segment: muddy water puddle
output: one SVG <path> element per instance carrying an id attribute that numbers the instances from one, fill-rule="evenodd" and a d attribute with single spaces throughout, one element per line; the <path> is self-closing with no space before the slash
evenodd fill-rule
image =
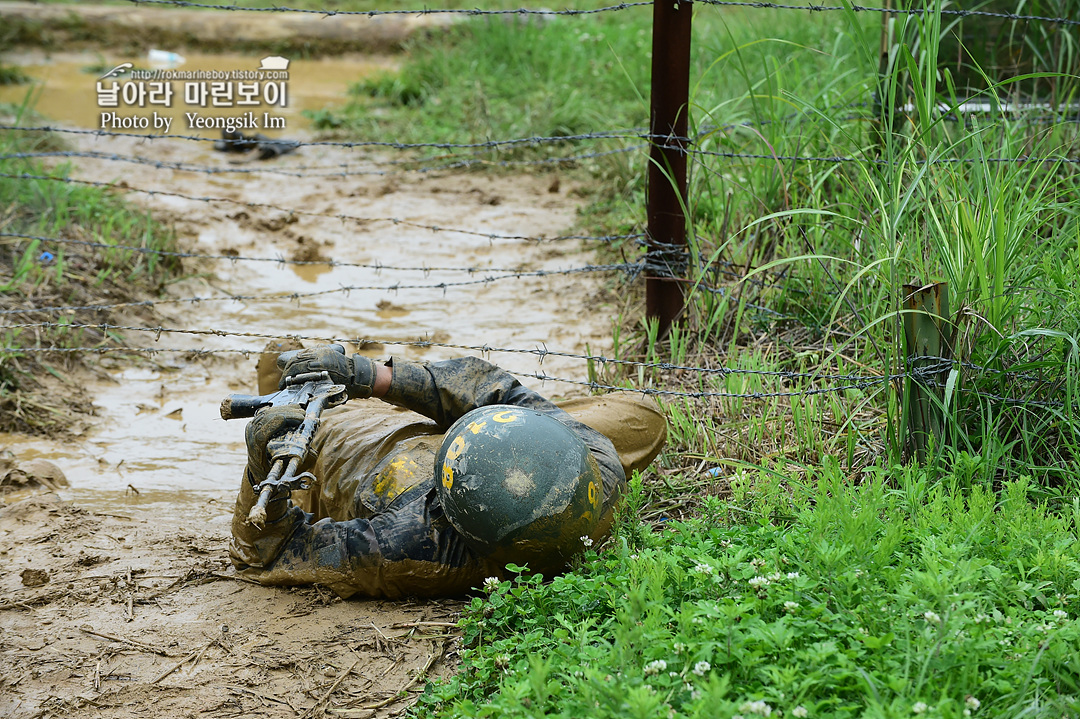
<path id="1" fill-rule="evenodd" d="M 17 66 L 33 80 L 29 84 L 0 86 L 0 102 L 21 105 L 27 101 L 32 109 L 54 121 L 86 128 L 102 129 L 102 114 L 114 111 L 98 101 L 97 82 L 107 71 L 129 62 L 132 70 L 146 70 L 194 72 L 257 72 L 262 59 L 245 55 L 211 54 L 181 51 L 182 62 L 152 62 L 147 55 L 136 56 L 87 52 L 44 53 L 40 51 L 5 53 L 4 63 Z M 260 102 L 259 106 L 239 106 L 234 87 L 231 100 L 224 97 L 216 101 L 209 96 L 201 106 L 185 102 L 183 80 L 171 80 L 172 95 L 166 103 L 151 102 L 148 96 L 142 99 L 142 107 L 116 108 L 117 116 L 153 116 L 153 112 L 169 120 L 171 133 L 217 136 L 218 131 L 205 131 L 197 127 L 187 127 L 185 113 L 193 111 L 216 117 L 237 117 L 253 108 L 260 117 L 264 111 L 284 119 L 284 128 L 259 127 L 272 137 L 290 132 L 310 128 L 311 121 L 304 111 L 315 112 L 344 105 L 349 85 L 371 76 L 396 70 L 398 61 L 390 56 L 342 56 L 317 59 L 289 59 L 285 104 L 270 106 Z M 124 73 L 115 78 L 122 84 L 128 75 Z M 140 128 L 111 128 L 138 132 Z M 147 131 L 162 132 L 162 128 L 149 127 Z"/>
<path id="2" fill-rule="evenodd" d="M 559 270 L 592 263 L 595 257 L 576 243 L 491 239 L 492 235 L 550 237 L 568 233 L 580 203 L 572 183 L 547 173 L 514 177 L 399 172 L 395 156 L 336 146 L 307 146 L 270 162 L 235 165 L 236 157 L 214 152 L 209 144 L 164 138 L 68 136 L 74 150 L 102 152 L 145 161 L 141 164 L 78 158 L 72 176 L 93 181 L 125 181 L 127 188 L 185 195 L 198 199 L 132 192 L 129 201 L 174 224 L 182 250 L 233 259 L 184 259 L 187 278 L 170 286 L 171 302 L 159 304 L 161 326 L 183 332 L 129 333 L 129 342 L 154 348 L 223 351 L 203 360 L 168 351 L 137 367 L 110 360 L 104 365 L 113 380 L 92 384 L 99 421 L 82 436 L 56 441 L 0 436 L 21 459 L 43 457 L 59 464 L 72 484 L 66 495 L 89 508 L 125 514 L 200 509 L 195 515 L 220 521 L 230 511 L 245 459 L 242 421 L 224 422 L 217 409 L 225 394 L 255 392 L 255 361 L 267 335 L 367 339 L 362 351 L 373 358 L 442 359 L 476 351 L 400 344 L 423 340 L 452 345 L 603 352 L 609 345 L 611 311 L 594 300 L 601 278 L 593 275 L 510 276 L 515 271 Z M 75 126 L 94 127 L 94 81 L 73 58 L 49 71 L 69 83 L 59 94 L 56 120 Z M 324 66 L 311 76 L 335 75 L 336 87 L 321 96 L 318 83 L 298 80 L 303 64 L 290 65 L 292 110 L 343 98 L 346 83 L 383 61 L 350 61 L 332 70 Z M 548 356 L 541 364 L 535 355 L 491 352 L 486 358 L 515 372 L 585 380 L 587 370 L 581 361 Z M 525 383 L 549 395 L 571 396 L 582 392 L 577 385 L 523 378 Z M 171 169 L 147 163 L 173 163 L 244 172 L 212 174 Z M 227 68 L 252 59 L 213 57 L 204 64 Z M 287 137 L 304 140 L 312 136 L 290 122 Z"/>

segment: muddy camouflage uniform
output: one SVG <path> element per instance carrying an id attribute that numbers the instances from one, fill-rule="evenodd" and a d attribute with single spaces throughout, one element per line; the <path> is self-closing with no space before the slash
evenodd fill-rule
<path id="1" fill-rule="evenodd" d="M 476 554 L 445 518 L 435 486 L 434 460 L 445 430 L 461 416 L 478 407 L 499 403 L 527 407 L 553 416 L 581 437 L 599 464 L 604 489 L 601 521 L 593 539 L 598 541 L 609 533 L 614 505 L 625 485 L 626 472 L 646 466 L 664 444 L 664 418 L 652 405 L 626 398 L 586 398 L 557 405 L 521 385 L 509 373 L 480 359 L 469 357 L 434 363 L 416 363 L 395 358 L 389 363 L 394 373 L 389 392 L 380 400 L 357 400 L 323 413 L 323 422 L 312 444 L 316 459 L 308 467 L 319 480 L 312 489 L 293 493 L 291 502 L 281 501 L 262 530 L 245 521 L 256 499 L 250 476 L 243 481 L 234 516 L 230 553 L 239 572 L 264 584 L 283 585 L 319 583 L 346 597 L 355 594 L 376 597 L 459 595 L 481 585 L 486 576 L 504 576 L 504 567 Z"/>

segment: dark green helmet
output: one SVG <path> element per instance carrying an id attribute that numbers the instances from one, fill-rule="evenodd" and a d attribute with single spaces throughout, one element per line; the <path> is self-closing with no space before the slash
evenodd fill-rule
<path id="1" fill-rule="evenodd" d="M 504 563 L 528 564 L 531 569 L 544 572 L 559 571 L 571 557 L 588 544 L 598 526 L 604 490 L 598 464 L 581 438 L 557 419 L 532 409 L 506 405 L 492 405 L 473 410 L 454 423 L 446 434 L 436 457 L 436 481 L 441 503 L 449 521 L 478 553 Z"/>

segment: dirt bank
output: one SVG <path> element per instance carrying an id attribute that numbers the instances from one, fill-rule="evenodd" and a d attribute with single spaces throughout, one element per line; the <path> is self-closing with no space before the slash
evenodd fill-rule
<path id="1" fill-rule="evenodd" d="M 108 47 L 125 52 L 140 51 L 151 47 L 167 49 L 196 48 L 213 51 L 245 51 L 298 52 L 312 57 L 350 52 L 375 53 L 399 49 L 404 42 L 418 33 L 439 31 L 455 22 L 450 15 L 362 16 L 174 9 L 163 7 L 134 7 L 130 5 L 42 4 L 27 2 L 0 2 L 0 18 L 5 26 L 5 38 L 9 43 L 52 49 L 70 50 L 85 47 Z"/>

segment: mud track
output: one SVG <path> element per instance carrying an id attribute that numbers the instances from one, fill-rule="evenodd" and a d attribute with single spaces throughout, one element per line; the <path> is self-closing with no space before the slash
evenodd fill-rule
<path id="1" fill-rule="evenodd" d="M 0 522 L 0 715 L 16 717 L 287 716 L 383 717 L 396 715 L 413 702 L 428 676 L 444 674 L 455 667 L 457 602 L 341 602 L 320 588 L 266 589 L 236 579 L 225 554 L 232 503 L 244 464 L 243 423 L 216 419 L 217 405 L 226 393 L 255 391 L 254 359 L 266 340 L 241 336 L 129 333 L 132 344 L 180 349 L 248 349 L 254 355 L 165 353 L 140 362 L 108 357 L 98 365 L 100 378 L 84 380 L 100 409 L 96 425 L 59 441 L 0 436 L 20 459 L 47 458 L 62 466 L 73 486 L 60 494 L 8 497 Z M 161 326 L 180 329 L 412 340 L 422 337 L 453 344 L 605 351 L 612 309 L 599 300 L 600 277 L 584 275 L 517 278 L 460 286 L 449 283 L 481 279 L 498 268 L 555 269 L 593 262 L 595 257 L 573 242 L 543 243 L 488 239 L 487 233 L 551 237 L 569 230 L 580 202 L 567 178 L 401 173 L 383 157 L 335 147 L 306 147 L 269 165 L 232 165 L 205 142 L 83 137 L 77 148 L 171 162 L 267 171 L 213 175 L 80 159 L 75 177 L 216 200 L 212 201 L 130 192 L 126 197 L 176 225 L 183 248 L 205 254 L 378 264 L 385 269 L 184 259 L 188 279 L 170 286 L 173 298 L 203 297 L 205 302 L 159 305 Z M 587 369 L 577 360 L 494 353 L 490 359 L 513 370 L 585 379 Z M 452 349 L 370 344 L 361 350 L 373 357 L 441 358 L 463 353 Z M 574 386 L 533 380 L 528 383 L 555 397 L 581 393 Z M 273 301 L 250 299 L 263 294 L 320 292 L 324 295 Z M 367 222 L 340 219 L 341 214 L 385 219 Z M 341 285 L 375 288 L 341 292 Z M 288 170 L 321 176 L 292 177 Z"/>
<path id="2" fill-rule="evenodd" d="M 154 47 L 171 49 L 196 47 L 204 50 L 296 52 L 312 57 L 349 52 L 377 53 L 400 49 L 406 41 L 419 34 L 436 32 L 455 23 L 453 16 L 418 15 L 414 16 L 363 16 L 213 11 L 159 7 L 134 7 L 128 4 L 98 5 L 90 3 L 50 4 L 0 1 L 0 13 L 7 28 L 7 39 L 11 43 L 60 50 L 109 47 L 129 52 Z"/>

